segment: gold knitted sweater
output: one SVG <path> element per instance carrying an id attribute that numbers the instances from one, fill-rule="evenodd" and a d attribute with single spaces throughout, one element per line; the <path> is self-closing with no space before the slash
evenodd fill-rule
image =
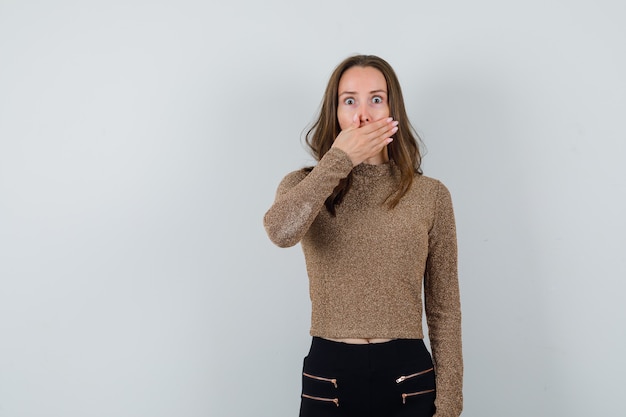
<path id="1" fill-rule="evenodd" d="M 432 353 L 436 371 L 437 395 L 436 399 L 437 417 L 458 417 L 462 408 L 462 383 L 461 320 L 457 265 L 456 231 L 451 199 L 447 188 L 439 181 L 417 174 L 411 188 L 393 210 L 384 201 L 396 187 L 399 174 L 392 163 L 377 165 L 361 164 L 353 168 L 351 160 L 343 151 L 332 147 L 310 172 L 300 170 L 288 174 L 279 185 L 275 201 L 264 217 L 264 225 L 271 240 L 280 247 L 290 247 L 300 242 L 306 259 L 312 305 L 311 335 L 328 338 L 423 338 L 422 319 L 422 289 Z M 352 187 L 337 208 L 335 218 L 326 210 L 324 203 L 342 178 L 353 171 Z"/>

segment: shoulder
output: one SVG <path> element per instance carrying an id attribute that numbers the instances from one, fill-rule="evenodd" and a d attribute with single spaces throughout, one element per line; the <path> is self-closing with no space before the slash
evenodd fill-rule
<path id="1" fill-rule="evenodd" d="M 422 175 L 416 175 L 411 192 L 412 196 L 415 200 L 420 201 L 423 206 L 428 207 L 435 213 L 442 211 L 451 211 L 453 205 L 450 191 L 444 183 L 440 180 Z"/>
<path id="2" fill-rule="evenodd" d="M 420 174 L 416 174 L 414 181 L 414 187 L 423 192 L 434 196 L 441 195 L 451 195 L 448 189 L 444 183 L 437 179 Z"/>

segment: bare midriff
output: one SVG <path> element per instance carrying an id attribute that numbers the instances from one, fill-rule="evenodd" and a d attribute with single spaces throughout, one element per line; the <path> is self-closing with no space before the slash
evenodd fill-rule
<path id="1" fill-rule="evenodd" d="M 351 344 L 365 344 L 384 343 L 390 341 L 394 339 L 382 338 L 325 338 L 328 340 L 344 343 Z"/>

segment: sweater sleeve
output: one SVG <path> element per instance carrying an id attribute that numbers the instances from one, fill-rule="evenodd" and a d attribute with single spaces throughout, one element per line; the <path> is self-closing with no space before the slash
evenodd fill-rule
<path id="1" fill-rule="evenodd" d="M 436 407 L 436 417 L 458 417 L 462 410 L 463 361 L 462 356 L 460 299 L 458 282 L 456 229 L 450 193 L 443 184 L 438 183 L 434 219 L 429 235 L 429 251 L 424 282 L 425 309 L 427 320 L 429 337 L 435 366 L 437 395 L 435 403 Z"/>
<path id="2" fill-rule="evenodd" d="M 319 213 L 325 201 L 332 193 L 341 180 L 349 175 L 353 166 L 351 160 L 345 152 L 336 148 L 331 148 L 320 160 L 307 176 L 301 171 L 295 172 L 286 176 L 279 185 L 274 203 L 266 213 L 264 217 L 264 226 L 271 241 L 280 247 L 288 247 L 293 246 L 301 240 Z"/>

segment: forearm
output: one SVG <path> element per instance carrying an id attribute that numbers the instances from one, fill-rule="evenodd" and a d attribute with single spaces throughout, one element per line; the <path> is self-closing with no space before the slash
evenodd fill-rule
<path id="1" fill-rule="evenodd" d="M 306 177 L 294 184 L 295 179 L 287 177 L 279 186 L 274 203 L 266 213 L 264 217 L 264 226 L 269 237 L 277 246 L 284 247 L 292 246 L 298 243 L 306 233 L 324 205 L 325 200 L 330 196 L 341 180 L 347 176 L 352 169 L 352 162 L 346 153 L 332 147 Z"/>

